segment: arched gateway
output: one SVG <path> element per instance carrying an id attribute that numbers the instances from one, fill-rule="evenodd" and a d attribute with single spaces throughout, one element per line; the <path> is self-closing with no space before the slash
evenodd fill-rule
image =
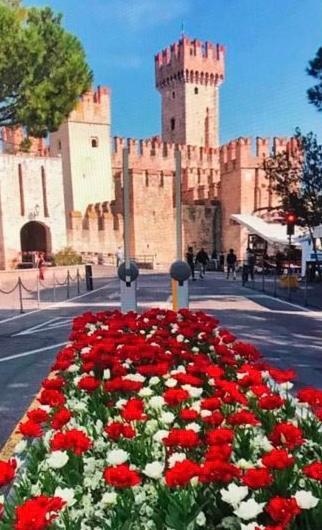
<path id="1" fill-rule="evenodd" d="M 35 221 L 30 221 L 23 226 L 20 231 L 21 247 L 22 256 L 26 258 L 30 256 L 31 257 L 33 253 L 38 252 L 44 252 L 46 256 L 51 253 L 51 237 L 50 230 L 45 224 Z"/>

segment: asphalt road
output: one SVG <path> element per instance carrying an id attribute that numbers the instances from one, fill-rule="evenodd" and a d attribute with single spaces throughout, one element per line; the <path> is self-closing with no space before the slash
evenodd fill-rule
<path id="1" fill-rule="evenodd" d="M 322 312 L 313 312 L 247 289 L 232 280 L 226 281 L 221 273 L 209 273 L 205 279 L 191 282 L 191 307 L 204 310 L 217 316 L 223 325 L 236 333 L 238 337 L 255 343 L 269 361 L 278 366 L 287 367 L 291 366 L 298 370 L 299 376 L 298 385 L 314 385 L 322 389 Z M 0 320 L 0 447 L 3 445 L 32 400 L 39 388 L 41 381 L 47 375 L 56 353 L 63 343 L 67 341 L 73 317 L 83 312 L 90 310 L 94 312 L 119 306 L 119 281 L 113 277 L 106 280 L 101 279 L 97 290 L 65 302 L 49 305 L 40 311 Z M 139 309 L 158 306 L 170 306 L 170 285 L 168 274 L 142 274 L 139 280 L 138 291 Z"/>

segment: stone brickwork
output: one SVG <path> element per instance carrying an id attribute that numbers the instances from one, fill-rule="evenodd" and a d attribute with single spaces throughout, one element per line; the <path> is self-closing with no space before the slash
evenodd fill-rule
<path id="1" fill-rule="evenodd" d="M 110 133 L 110 90 L 106 87 L 99 87 L 95 90 L 91 90 L 82 96 L 77 106 L 66 121 L 61 125 L 57 132 L 50 134 L 50 154 L 54 156 L 61 155 L 63 160 L 64 184 L 64 190 L 67 224 L 69 221 L 69 211 L 80 211 L 84 216 L 88 204 L 113 200 L 113 186 L 111 162 Z"/>
<path id="2" fill-rule="evenodd" d="M 218 88 L 224 78 L 224 47 L 220 45 L 182 37 L 181 39 L 155 56 L 155 72 L 156 86 L 162 97 L 162 137 L 164 141 L 197 146 L 214 147 L 219 146 L 219 103 Z"/>
<path id="3" fill-rule="evenodd" d="M 64 203 L 61 158 L 37 157 L 22 155 L 15 155 L 1 154 L 0 159 L 0 203 L 1 207 L 0 226 L 0 268 L 12 268 L 21 258 L 21 229 L 30 222 L 34 222 L 44 227 L 48 234 L 48 253 L 54 253 L 66 246 L 65 208 Z"/>

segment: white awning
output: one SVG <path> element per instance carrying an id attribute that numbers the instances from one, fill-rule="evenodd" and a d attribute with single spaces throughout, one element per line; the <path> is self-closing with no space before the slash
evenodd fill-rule
<path id="1" fill-rule="evenodd" d="M 250 234 L 256 234 L 269 243 L 273 244 L 273 243 L 285 246 L 289 244 L 289 239 L 287 235 L 286 226 L 279 223 L 269 223 L 254 215 L 248 214 L 232 214 L 231 218 L 239 224 L 246 227 Z M 295 227 L 295 234 L 292 238 L 292 244 L 300 247 L 299 237 L 303 235 L 298 227 Z"/>

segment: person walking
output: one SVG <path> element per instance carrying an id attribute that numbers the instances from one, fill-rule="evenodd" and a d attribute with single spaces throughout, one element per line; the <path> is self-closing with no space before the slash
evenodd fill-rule
<path id="1" fill-rule="evenodd" d="M 223 272 L 224 272 L 225 257 L 223 252 L 220 253 L 219 262 L 219 270 Z"/>
<path id="2" fill-rule="evenodd" d="M 39 253 L 39 258 L 37 264 L 37 265 L 39 272 L 39 278 L 40 280 L 44 280 L 45 264 L 45 260 L 44 253 Z"/>
<path id="3" fill-rule="evenodd" d="M 115 254 L 116 258 L 116 267 L 118 268 L 124 260 L 124 254 L 123 250 L 121 246 L 119 246 Z"/>
<path id="4" fill-rule="evenodd" d="M 197 252 L 196 257 L 196 263 L 198 263 L 200 267 L 200 279 L 203 279 L 205 275 L 207 263 L 210 261 L 207 253 L 204 249 L 203 247 Z"/>
<path id="5" fill-rule="evenodd" d="M 186 255 L 186 260 L 191 269 L 192 279 L 194 281 L 196 280 L 195 275 L 195 263 L 194 258 L 193 247 L 189 246 Z"/>
<path id="6" fill-rule="evenodd" d="M 211 260 L 213 261 L 215 270 L 219 269 L 218 268 L 218 257 L 216 249 L 214 249 L 211 256 Z"/>
<path id="7" fill-rule="evenodd" d="M 230 249 L 228 254 L 227 255 L 226 259 L 227 269 L 227 278 L 228 280 L 230 276 L 230 272 L 232 272 L 233 276 L 233 279 L 236 280 L 236 267 L 237 257 L 233 249 Z"/>
<path id="8" fill-rule="evenodd" d="M 249 248 L 247 248 L 247 260 L 248 272 L 252 281 L 254 280 L 254 271 L 256 262 L 256 258 L 255 254 L 253 250 Z"/>

